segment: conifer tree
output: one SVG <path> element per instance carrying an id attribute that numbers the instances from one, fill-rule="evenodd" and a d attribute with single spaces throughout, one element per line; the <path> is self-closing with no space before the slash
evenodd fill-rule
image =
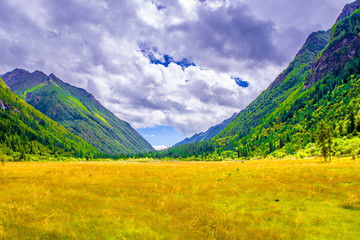
<path id="1" fill-rule="evenodd" d="M 320 121 L 318 129 L 317 143 L 321 151 L 321 153 L 325 161 L 326 161 L 328 151 L 327 142 L 327 129 L 326 124 L 323 120 L 321 121 Z"/>
<path id="2" fill-rule="evenodd" d="M 349 134 L 353 133 L 355 129 L 355 120 L 354 113 L 352 110 L 350 113 L 350 125 L 348 131 Z"/>

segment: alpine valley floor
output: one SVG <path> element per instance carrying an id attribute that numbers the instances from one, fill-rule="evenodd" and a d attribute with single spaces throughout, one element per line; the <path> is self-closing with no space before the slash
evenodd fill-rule
<path id="1" fill-rule="evenodd" d="M 45 163 L 5 163 L 0 166 L 0 239 L 355 239 L 360 236 L 360 161 L 348 158 L 335 159 L 330 163 L 320 159 L 284 160 L 259 160 L 232 162 L 109 162 Z"/>

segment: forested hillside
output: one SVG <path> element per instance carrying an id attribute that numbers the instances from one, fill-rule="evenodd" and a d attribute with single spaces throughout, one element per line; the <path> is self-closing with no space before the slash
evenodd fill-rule
<path id="1" fill-rule="evenodd" d="M 100 152 L 82 139 L 71 133 L 62 126 L 47 117 L 22 100 L 8 89 L 4 81 L 0 78 L 0 149 L 1 153 L 14 157 L 14 160 L 25 160 L 27 155 L 25 154 L 40 155 L 68 156 L 85 157 L 95 157 L 100 156 Z"/>
<path id="2" fill-rule="evenodd" d="M 168 156 L 175 157 L 186 157 L 193 156 L 211 159 L 215 159 L 219 156 L 228 157 L 243 157 L 243 158 L 272 156 L 277 157 L 282 157 L 286 155 L 295 155 L 299 157 L 322 155 L 322 150 L 326 151 L 326 156 L 337 155 L 359 155 L 360 141 L 358 136 L 360 131 L 360 11 L 356 10 L 360 4 L 353 4 L 345 6 L 343 13 L 331 30 L 313 33 L 309 36 L 304 45 L 290 64 L 259 97 L 243 110 L 237 116 L 223 131 L 209 142 L 205 142 L 172 148 L 156 155 L 160 157 Z M 325 132 L 329 142 L 322 146 L 319 141 L 320 132 Z"/>
<path id="3" fill-rule="evenodd" d="M 25 101 L 55 121 L 62 125 L 71 132 L 82 138 L 102 152 L 112 156 L 120 154 L 125 154 L 143 152 L 147 152 L 153 150 L 152 146 L 137 132 L 126 122 L 117 118 L 117 117 L 104 107 L 89 93 L 83 89 L 72 86 L 62 81 L 53 74 L 48 76 L 39 71 L 31 73 L 21 69 L 17 69 L 2 76 L 7 85 Z"/>
<path id="4" fill-rule="evenodd" d="M 333 147 L 333 152 L 340 152 L 337 154 L 351 154 L 345 145 L 351 144 L 348 140 L 357 136 L 357 132 L 360 128 L 358 118 L 359 107 L 358 102 L 360 98 L 359 86 L 359 55 L 360 39 L 359 34 L 360 26 L 359 21 L 360 13 L 357 9 L 352 15 L 346 18 L 339 20 L 329 32 L 329 41 L 320 52 L 320 47 L 326 41 L 314 41 L 314 36 L 323 39 L 328 34 L 324 32 L 312 34 L 298 56 L 285 72 L 294 67 L 291 71 L 277 87 L 273 87 L 276 81 L 232 122 L 215 140 L 218 147 L 230 150 L 237 148 L 239 156 L 266 156 L 273 153 L 275 156 L 301 153 L 305 155 L 314 154 L 319 130 L 319 124 L 322 119 L 326 122 L 332 135 L 336 140 Z M 300 55 L 304 61 L 296 64 Z M 304 48 L 317 55 L 307 54 Z"/>

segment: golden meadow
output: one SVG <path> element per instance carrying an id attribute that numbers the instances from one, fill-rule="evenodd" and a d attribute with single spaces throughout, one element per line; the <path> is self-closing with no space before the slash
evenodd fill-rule
<path id="1" fill-rule="evenodd" d="M 338 159 L 326 163 L 319 159 L 308 160 L 260 160 L 232 162 L 95 162 L 51 163 L 5 163 L 0 166 L 0 239 L 360 239 L 360 164 L 358 160 L 346 159 Z"/>

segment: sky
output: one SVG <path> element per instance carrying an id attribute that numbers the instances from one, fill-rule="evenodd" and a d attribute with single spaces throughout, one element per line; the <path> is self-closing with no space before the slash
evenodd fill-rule
<path id="1" fill-rule="evenodd" d="M 48 74 L 53 73 L 62 80 L 90 92 L 107 108 L 120 118 L 128 122 L 135 128 L 154 146 L 170 146 L 196 133 L 202 132 L 228 118 L 245 107 L 259 95 L 292 60 L 311 32 L 330 29 L 345 4 L 353 0 L 89 0 L 63 0 L 59 1 L 43 0 L 0 0 L 0 75 L 19 67 L 30 71 L 39 70 Z"/>

